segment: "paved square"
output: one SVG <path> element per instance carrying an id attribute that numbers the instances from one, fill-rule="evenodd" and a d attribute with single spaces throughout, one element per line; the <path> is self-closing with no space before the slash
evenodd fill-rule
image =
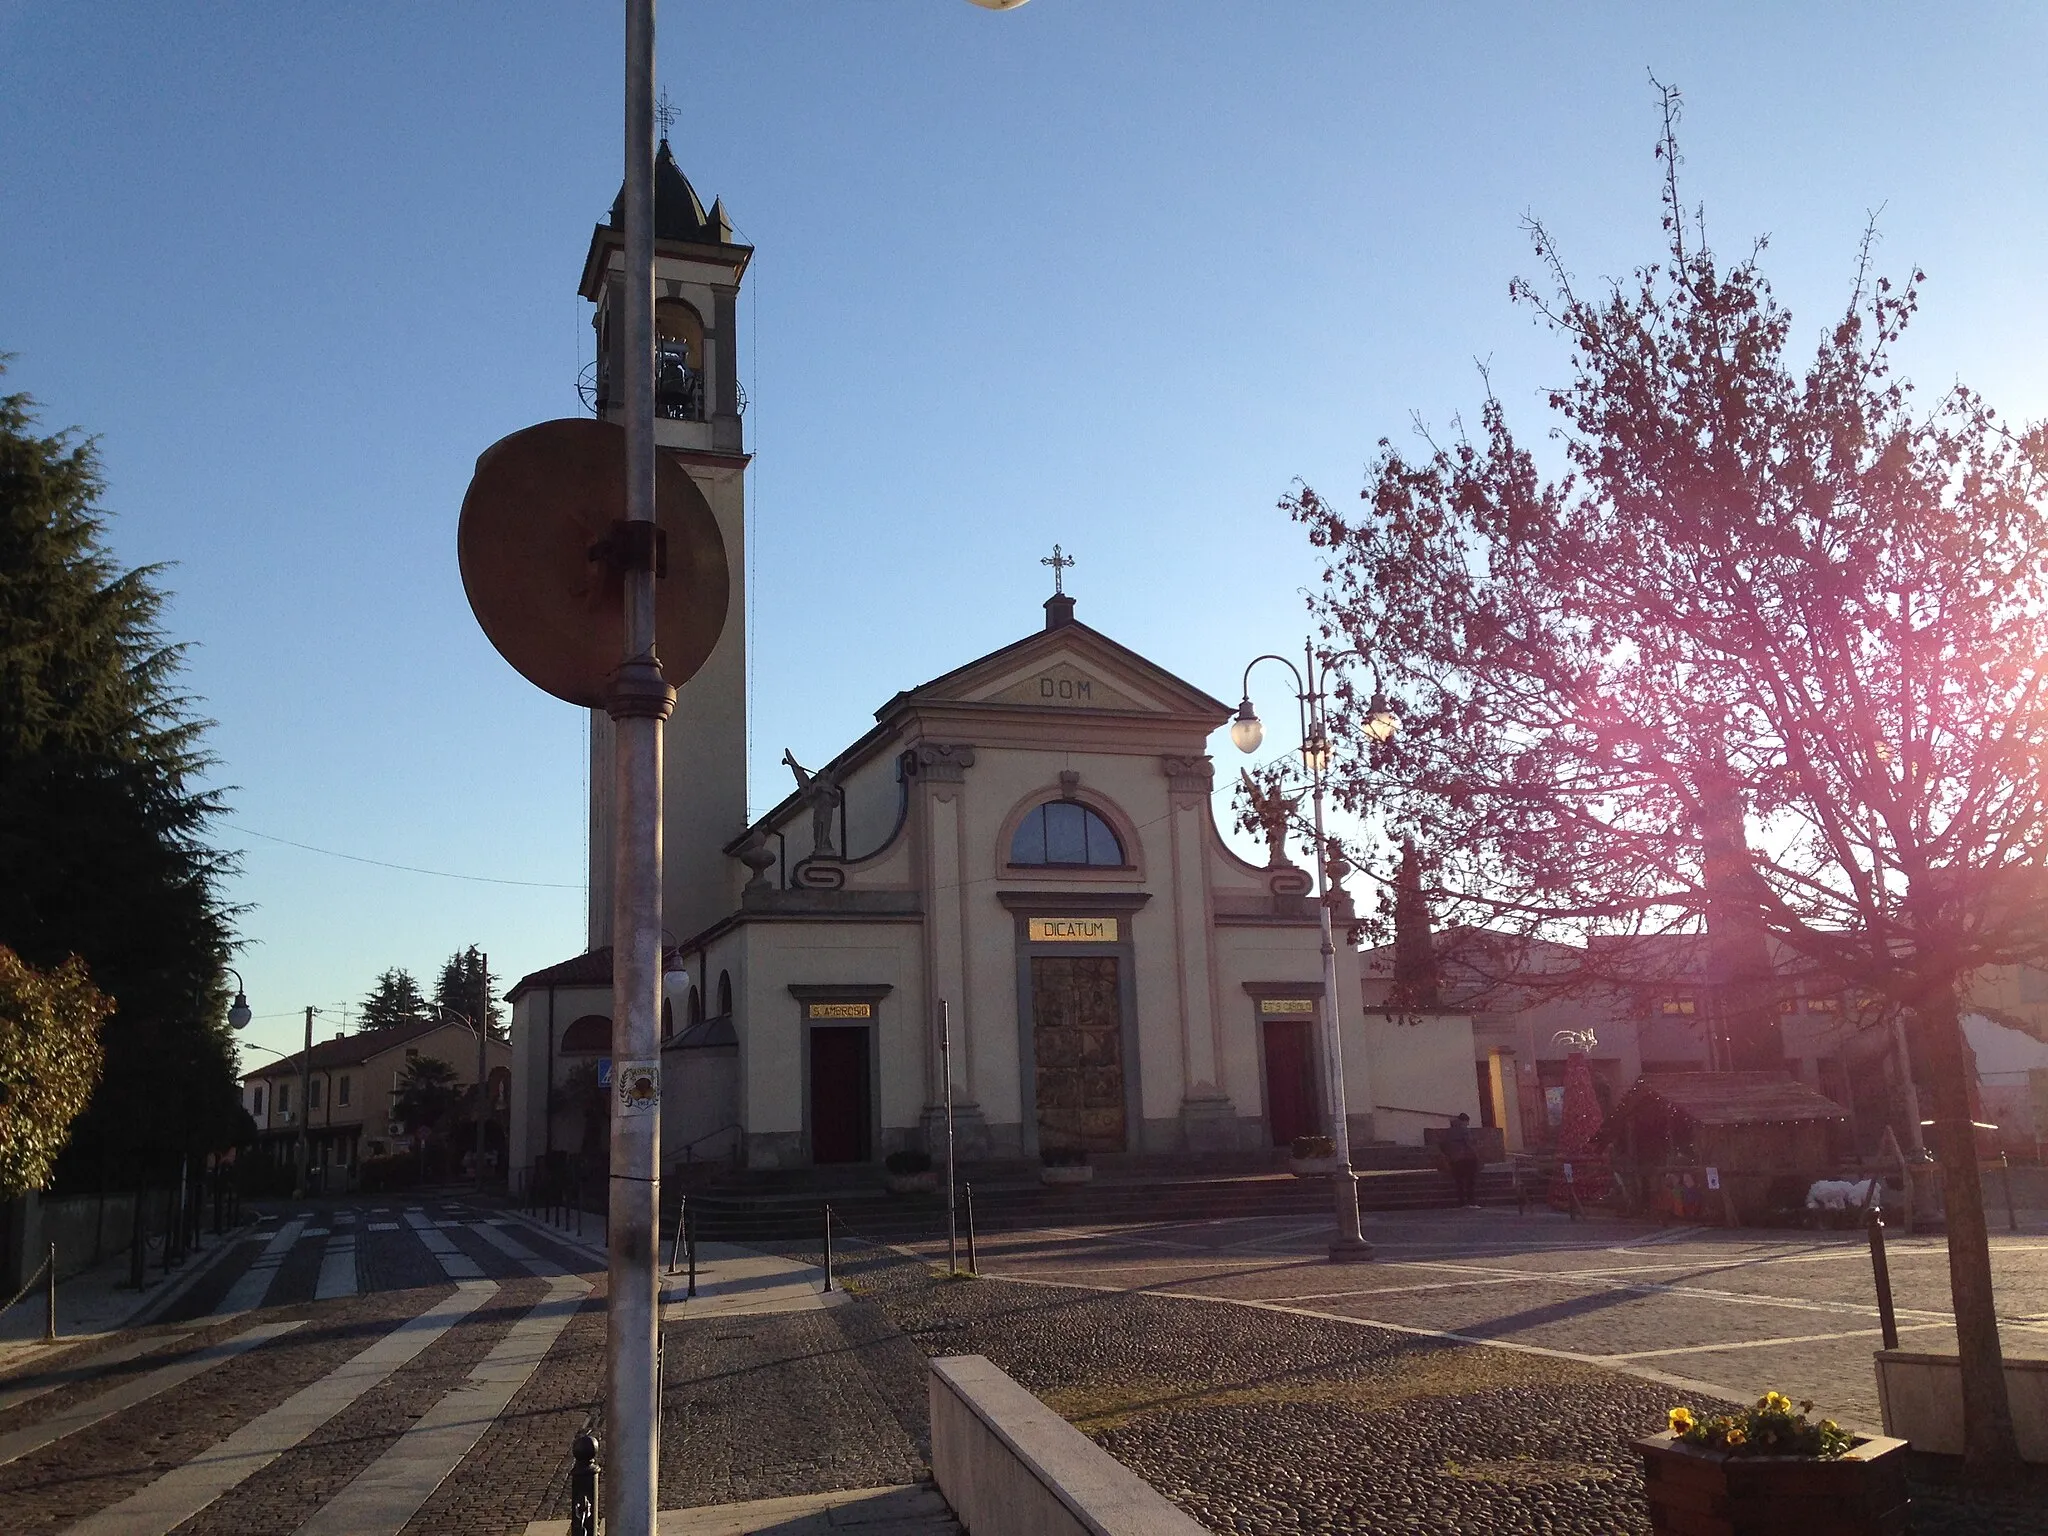
<path id="1" fill-rule="evenodd" d="M 1324 1226 L 1295 1217 L 1161 1224 L 1100 1230 L 1072 1227 L 993 1235 L 979 1243 L 983 1275 L 1286 1311 L 1548 1353 L 1691 1390 L 1749 1399 L 1775 1388 L 1859 1429 L 1880 1428 L 1871 1355 L 1882 1341 L 1865 1235 L 1675 1228 L 1487 1209 L 1374 1216 L 1368 1227 L 1378 1255 L 1371 1265 L 1335 1267 L 1323 1258 Z M 2012 1356 L 2048 1357 L 2048 1234 L 2037 1221 L 1991 1239 L 2003 1345 Z M 1902 1346 L 1932 1350 L 1955 1348 L 1944 1239 L 1892 1235 L 1888 1255 Z"/>

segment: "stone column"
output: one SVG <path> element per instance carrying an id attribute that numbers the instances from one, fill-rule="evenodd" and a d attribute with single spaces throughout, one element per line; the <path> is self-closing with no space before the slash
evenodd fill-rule
<path id="1" fill-rule="evenodd" d="M 1179 1018 L 1184 1092 L 1180 1112 L 1184 1148 L 1192 1153 L 1237 1150 L 1239 1129 L 1235 1107 L 1222 1085 L 1219 1024 L 1210 955 L 1212 939 L 1208 918 L 1205 836 L 1213 782 L 1213 763 L 1207 755 L 1162 757 L 1160 766 L 1168 782 L 1168 845 L 1174 936 L 1177 957 L 1175 1002 Z"/>

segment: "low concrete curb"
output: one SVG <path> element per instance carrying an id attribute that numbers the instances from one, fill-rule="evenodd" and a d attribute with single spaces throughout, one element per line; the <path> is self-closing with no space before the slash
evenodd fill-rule
<path id="1" fill-rule="evenodd" d="M 939 1358 L 930 1362 L 929 1389 L 933 1472 L 939 1489 L 971 1536 L 1208 1536 L 1205 1529 L 981 1355 Z"/>

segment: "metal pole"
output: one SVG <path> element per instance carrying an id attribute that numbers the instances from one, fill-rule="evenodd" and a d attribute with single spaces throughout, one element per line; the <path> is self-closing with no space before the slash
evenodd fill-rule
<path id="1" fill-rule="evenodd" d="M 676 698 L 662 674 L 656 650 L 654 537 L 657 448 L 654 433 L 654 152 L 655 0 L 626 0 L 625 39 L 623 322 L 620 335 L 627 530 L 647 537 L 623 539 L 624 651 L 607 706 L 614 730 L 615 852 L 613 922 L 614 1095 L 606 1234 L 608 1268 L 607 1474 L 603 1480 L 606 1529 L 614 1536 L 653 1536 L 658 1503 L 659 1408 L 654 1365 L 658 1337 L 659 1047 L 662 917 L 662 729 Z M 631 1097 L 636 1082 L 648 1091 Z"/>
<path id="2" fill-rule="evenodd" d="M 2001 1150 L 2000 1155 L 2004 1196 L 2007 1209 L 2009 1230 L 2016 1232 L 2019 1230 L 2014 1202 L 2009 1157 L 2007 1151 Z"/>
<path id="3" fill-rule="evenodd" d="M 48 1245 L 45 1268 L 46 1276 L 46 1317 L 44 1338 L 46 1342 L 53 1341 L 58 1337 L 57 1310 L 57 1245 L 53 1242 Z"/>
<path id="4" fill-rule="evenodd" d="M 822 1290 L 829 1293 L 833 1290 L 833 1274 L 831 1228 L 831 1209 L 828 1203 L 823 1206 L 823 1265 L 824 1277 Z"/>
<path id="5" fill-rule="evenodd" d="M 688 1234 L 686 1244 L 688 1274 L 686 1298 L 694 1298 L 697 1293 L 697 1222 L 694 1214 L 688 1214 Z"/>
<path id="6" fill-rule="evenodd" d="M 677 1224 L 672 1242 L 668 1273 L 672 1275 L 680 1270 L 680 1256 L 684 1243 L 684 1234 L 687 1221 L 688 1202 L 686 1193 L 679 1198 L 679 1203 Z"/>
<path id="7" fill-rule="evenodd" d="M 1335 1229 L 1328 1251 L 1332 1262 L 1360 1262 L 1372 1259 L 1374 1250 L 1361 1233 L 1356 1180 L 1351 1161 L 1339 1013 L 1339 997 L 1328 885 L 1324 822 L 1325 782 L 1329 751 L 1320 680 L 1316 675 L 1312 645 L 1304 643 L 1308 669 L 1305 689 L 1310 739 L 1318 745 L 1322 756 L 1312 769 L 1315 844 L 1311 854 L 1315 870 L 1323 980 L 1325 1068 L 1335 1167 L 1332 1177 Z"/>
<path id="8" fill-rule="evenodd" d="M 940 1042 L 944 1083 L 944 1097 L 946 1140 L 946 1177 L 948 1217 L 949 1274 L 959 1274 L 957 1239 L 957 1201 L 955 1185 L 955 1143 L 952 1080 L 950 1064 L 950 1015 L 948 1002 L 942 999 Z"/>
<path id="9" fill-rule="evenodd" d="M 1868 1226 L 1869 1246 L 1883 1342 L 1885 1349 L 1897 1349 L 1898 1335 L 1885 1246 L 1884 1225 L 1881 1208 L 1873 1205 Z"/>
<path id="10" fill-rule="evenodd" d="M 978 1276 L 975 1227 L 972 1198 L 971 1180 L 965 1185 L 966 1229 L 968 1261 L 969 1272 Z"/>
<path id="11" fill-rule="evenodd" d="M 475 1191 L 480 1198 L 485 1186 L 486 1117 L 488 1110 L 486 1043 L 490 1007 L 488 961 L 487 954 L 480 954 L 480 983 L 481 1004 L 473 1027 L 476 1035 L 478 1100 L 475 1145 Z"/>
<path id="12" fill-rule="evenodd" d="M 295 1152 L 296 1165 L 294 1199 L 304 1199 L 307 1193 L 309 1148 L 307 1135 L 309 1118 L 310 1054 L 313 1043 L 313 1019 L 318 1009 L 308 1005 L 305 1010 L 304 1044 L 302 1059 L 299 1102 L 297 1108 L 297 1128 Z"/>

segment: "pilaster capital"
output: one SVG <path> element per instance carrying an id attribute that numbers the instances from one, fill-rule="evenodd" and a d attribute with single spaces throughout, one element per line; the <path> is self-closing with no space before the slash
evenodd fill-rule
<path id="1" fill-rule="evenodd" d="M 909 765 L 915 777 L 929 783 L 959 784 L 964 782 L 965 770 L 973 766 L 976 760 L 975 748 L 966 744 L 919 743 L 909 754 Z"/>
<path id="2" fill-rule="evenodd" d="M 1214 785 L 1214 767 L 1212 759 L 1206 754 L 1189 756 L 1166 755 L 1160 759 L 1162 772 L 1167 777 L 1171 792 L 1206 795 L 1212 792 Z"/>

